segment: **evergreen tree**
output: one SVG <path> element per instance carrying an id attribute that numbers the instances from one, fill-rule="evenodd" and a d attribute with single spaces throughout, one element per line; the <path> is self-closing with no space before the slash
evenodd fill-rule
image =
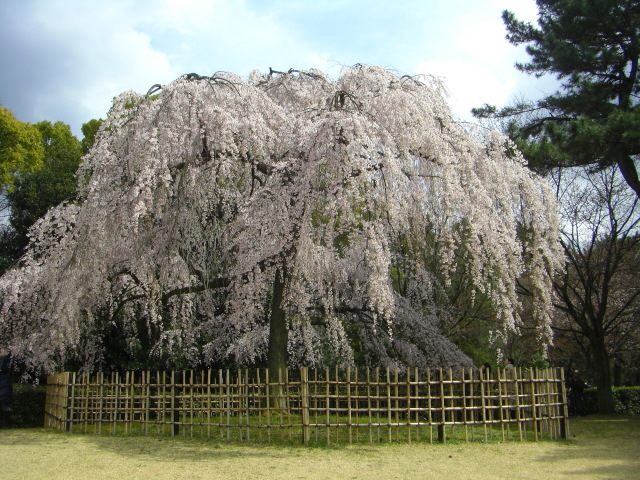
<path id="1" fill-rule="evenodd" d="M 638 63 L 640 55 L 640 3 L 634 0 L 537 0 L 539 13 L 538 26 L 518 20 L 512 12 L 504 11 L 503 18 L 508 32 L 507 38 L 513 45 L 526 45 L 530 61 L 516 64 L 518 70 L 538 76 L 555 75 L 562 85 L 558 91 L 536 102 L 524 101 L 499 110 L 492 105 L 472 110 L 477 117 L 507 119 L 510 136 L 515 140 L 534 169 L 543 171 L 555 166 L 594 166 L 601 169 L 616 164 L 629 186 L 640 196 L 640 181 L 638 175 L 638 155 L 640 151 L 640 124 Z"/>

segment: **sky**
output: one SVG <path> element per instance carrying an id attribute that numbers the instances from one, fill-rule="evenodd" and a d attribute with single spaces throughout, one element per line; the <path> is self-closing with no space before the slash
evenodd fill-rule
<path id="1" fill-rule="evenodd" d="M 78 138 L 82 138 L 81 125 L 93 118 L 105 118 L 115 96 L 130 89 L 145 94 L 153 84 L 167 84 L 186 72 L 207 75 L 223 70 L 246 77 L 253 69 L 261 71 L 316 68 L 335 78 L 343 67 L 358 63 L 383 66 L 404 75 L 429 74 L 443 78 L 449 92 L 449 103 L 456 119 L 471 120 L 470 109 L 487 103 L 502 106 L 519 97 L 538 98 L 550 88 L 549 82 L 517 72 L 513 63 L 528 60 L 524 48 L 511 46 L 506 39 L 501 13 L 505 8 L 515 12 L 519 19 L 536 22 L 537 10 L 534 0 L 132 0 L 0 0 L 0 105 L 11 110 L 18 120 L 33 123 L 44 120 L 66 122 Z"/>

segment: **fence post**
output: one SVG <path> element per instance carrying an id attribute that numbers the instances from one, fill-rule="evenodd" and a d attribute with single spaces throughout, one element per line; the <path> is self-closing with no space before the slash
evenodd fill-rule
<path id="1" fill-rule="evenodd" d="M 171 411 L 171 415 L 170 415 L 172 427 L 172 436 L 179 436 L 179 413 L 177 409 L 176 402 L 176 381 L 175 370 L 172 370 L 171 375 L 171 385 L 170 389 L 171 393 L 171 401 L 170 405 Z"/>
<path id="2" fill-rule="evenodd" d="M 75 372 L 70 374 L 71 379 L 69 381 L 69 372 L 67 372 L 67 387 L 66 404 L 67 406 L 65 418 L 65 430 L 71 432 L 73 427 L 74 410 L 75 398 L 75 386 L 76 376 Z"/>
<path id="3" fill-rule="evenodd" d="M 308 367 L 301 367 L 300 373 L 301 375 L 301 392 L 302 422 L 303 444 L 306 445 L 309 443 L 310 436 L 309 405 L 309 394 L 308 371 Z"/>
<path id="4" fill-rule="evenodd" d="M 569 436 L 569 420 L 567 404 L 566 387 L 564 372 L 564 369 L 560 368 L 560 384 L 562 403 L 562 415 L 560 419 L 560 435 L 562 439 L 566 440 Z M 554 377 L 558 377 L 555 374 Z"/>
<path id="5" fill-rule="evenodd" d="M 440 367 L 439 372 L 439 382 L 441 414 L 441 422 L 438 426 L 438 442 L 442 443 L 446 443 L 446 407 L 445 403 L 444 382 L 443 370 Z"/>

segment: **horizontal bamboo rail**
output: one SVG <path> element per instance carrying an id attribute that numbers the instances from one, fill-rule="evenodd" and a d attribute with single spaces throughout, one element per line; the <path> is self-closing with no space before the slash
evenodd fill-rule
<path id="1" fill-rule="evenodd" d="M 93 432 L 98 434 L 189 435 L 217 436 L 222 440 L 253 440 L 270 442 L 277 436 L 284 440 L 311 443 L 426 441 L 445 442 L 448 435 L 456 434 L 465 440 L 514 439 L 567 438 L 569 426 L 563 369 L 500 370 L 493 376 L 482 376 L 480 372 L 471 370 L 404 370 L 358 368 L 310 370 L 304 367 L 295 372 L 283 371 L 275 378 L 270 378 L 267 370 L 155 372 L 139 372 L 83 374 L 64 372 L 48 377 L 45 417 L 45 426 L 71 431 Z"/>

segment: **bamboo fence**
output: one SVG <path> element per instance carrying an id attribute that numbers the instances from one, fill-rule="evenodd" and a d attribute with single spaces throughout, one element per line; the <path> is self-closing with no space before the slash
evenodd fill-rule
<path id="1" fill-rule="evenodd" d="M 447 438 L 474 441 L 518 439 L 567 438 L 569 429 L 564 374 L 560 368 L 500 371 L 491 377 L 472 370 L 429 370 L 407 369 L 401 373 L 396 369 L 335 369 L 313 370 L 302 368 L 298 371 L 281 371 L 277 378 L 270 378 L 267 370 L 154 372 L 148 371 L 90 375 L 66 372 L 48 376 L 44 426 L 70 431 L 92 432 L 99 434 L 122 434 L 203 436 L 232 441 L 292 441 L 310 444 L 399 442 L 406 441 L 446 442 Z"/>

